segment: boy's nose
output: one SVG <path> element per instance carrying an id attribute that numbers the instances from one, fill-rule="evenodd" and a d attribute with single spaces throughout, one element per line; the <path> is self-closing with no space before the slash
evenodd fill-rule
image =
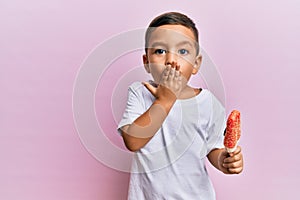
<path id="1" fill-rule="evenodd" d="M 177 57 L 176 53 L 172 52 L 167 52 L 166 54 L 166 58 L 165 65 L 171 65 L 173 61 L 174 62 L 177 62 Z"/>

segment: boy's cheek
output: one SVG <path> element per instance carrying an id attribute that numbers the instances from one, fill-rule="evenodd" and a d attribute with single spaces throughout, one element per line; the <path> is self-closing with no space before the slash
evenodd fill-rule
<path id="1" fill-rule="evenodd" d="M 165 65 L 165 60 L 161 59 L 155 59 L 153 60 L 149 60 L 149 64 L 154 66 L 157 67 L 164 67 Z"/>
<path id="2" fill-rule="evenodd" d="M 178 62 L 183 68 L 183 66 L 186 67 L 192 67 L 196 64 L 195 63 L 196 60 L 192 58 L 186 57 L 187 58 L 181 58 Z"/>
<path id="3" fill-rule="evenodd" d="M 158 63 L 150 63 L 149 66 L 152 72 L 159 73 L 159 74 L 163 72 L 165 70 L 166 66 L 164 64 Z"/>

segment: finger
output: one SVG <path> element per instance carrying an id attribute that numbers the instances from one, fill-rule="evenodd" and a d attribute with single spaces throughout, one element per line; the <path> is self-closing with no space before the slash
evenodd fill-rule
<path id="1" fill-rule="evenodd" d="M 153 86 L 150 84 L 146 82 L 142 82 L 144 85 L 149 91 L 153 96 L 156 96 L 156 93 L 157 89 Z"/>
<path id="2" fill-rule="evenodd" d="M 172 65 L 172 63 L 168 63 L 165 65 L 171 67 Z"/>
<path id="3" fill-rule="evenodd" d="M 176 65 L 175 70 L 175 78 L 177 78 L 178 79 L 180 75 L 180 71 L 178 70 L 180 70 L 180 66 L 178 65 Z"/>
<path id="4" fill-rule="evenodd" d="M 183 80 L 182 77 L 183 77 L 180 71 L 179 74 L 178 80 L 181 82 Z"/>
<path id="5" fill-rule="evenodd" d="M 221 155 L 226 158 L 228 155 L 227 151 L 226 151 L 224 147 L 222 151 L 221 150 Z"/>
<path id="6" fill-rule="evenodd" d="M 164 70 L 164 75 L 169 75 L 171 68 L 172 68 L 171 65 L 167 65 Z"/>
<path id="7" fill-rule="evenodd" d="M 182 75 L 180 71 L 176 71 L 175 74 L 175 80 L 178 84 L 182 85 L 183 84 L 182 79 L 183 81 Z"/>
<path id="8" fill-rule="evenodd" d="M 237 146 L 236 150 L 233 152 L 228 154 L 231 156 L 231 157 L 240 153 L 241 151 L 241 147 L 239 146 Z"/>
<path id="9" fill-rule="evenodd" d="M 229 163 L 225 163 L 224 162 L 223 167 L 230 169 L 228 168 L 239 168 L 243 166 L 243 164 L 242 160 L 240 160 L 235 162 Z"/>
<path id="10" fill-rule="evenodd" d="M 170 81 L 174 79 L 175 75 L 175 71 L 176 71 L 174 66 L 172 66 L 172 68 L 170 70 L 168 77 L 168 81 Z"/>
<path id="11" fill-rule="evenodd" d="M 240 146 L 237 146 L 236 150 L 232 153 L 235 155 L 241 152 L 241 150 L 242 150 Z"/>
<path id="12" fill-rule="evenodd" d="M 229 168 L 228 171 L 232 174 L 238 174 L 242 172 L 243 171 L 243 167 L 238 167 L 240 168 Z"/>
<path id="13" fill-rule="evenodd" d="M 176 70 L 175 73 L 175 74 L 174 78 L 178 80 L 180 76 L 180 71 Z"/>
<path id="14" fill-rule="evenodd" d="M 174 68 L 176 71 L 177 64 L 178 63 L 173 61 L 171 64 L 172 68 Z"/>
<path id="15" fill-rule="evenodd" d="M 180 65 L 176 64 L 175 68 L 178 72 L 180 69 Z"/>
<path id="16" fill-rule="evenodd" d="M 229 157 L 228 157 L 224 159 L 224 163 L 230 163 L 235 162 L 241 160 L 242 160 L 242 155 L 240 152 L 239 154 Z"/>
<path id="17" fill-rule="evenodd" d="M 160 83 L 167 81 L 170 71 L 171 68 L 170 65 L 166 65 L 166 67 L 162 73 L 162 75 Z"/>

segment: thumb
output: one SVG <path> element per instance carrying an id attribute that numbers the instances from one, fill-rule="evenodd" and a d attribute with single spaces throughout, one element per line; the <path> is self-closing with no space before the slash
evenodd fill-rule
<path id="1" fill-rule="evenodd" d="M 157 89 L 149 83 L 147 82 L 142 82 L 144 86 L 148 89 L 151 94 L 156 97 L 156 91 Z"/>
<path id="2" fill-rule="evenodd" d="M 221 157 L 224 159 L 230 155 L 228 153 L 224 148 L 221 152 Z"/>

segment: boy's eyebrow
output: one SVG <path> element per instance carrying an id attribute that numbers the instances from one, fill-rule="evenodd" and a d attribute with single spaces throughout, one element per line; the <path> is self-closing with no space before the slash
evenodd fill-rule
<path id="1" fill-rule="evenodd" d="M 156 42 L 152 43 L 154 44 L 149 45 L 149 47 L 162 46 L 168 46 L 168 44 L 164 42 L 160 41 Z M 188 45 L 192 47 L 193 47 L 193 44 L 189 41 L 183 41 L 179 42 L 177 45 L 176 43 L 176 47 L 184 45 Z"/>
<path id="2" fill-rule="evenodd" d="M 193 44 L 189 41 L 181 41 L 183 42 L 179 42 L 176 46 L 188 45 L 192 47 L 193 47 Z"/>
<path id="3" fill-rule="evenodd" d="M 150 47 L 161 46 L 167 46 L 167 44 L 163 42 L 159 42 L 161 41 L 157 42 L 152 43 L 154 44 L 149 45 Z"/>

